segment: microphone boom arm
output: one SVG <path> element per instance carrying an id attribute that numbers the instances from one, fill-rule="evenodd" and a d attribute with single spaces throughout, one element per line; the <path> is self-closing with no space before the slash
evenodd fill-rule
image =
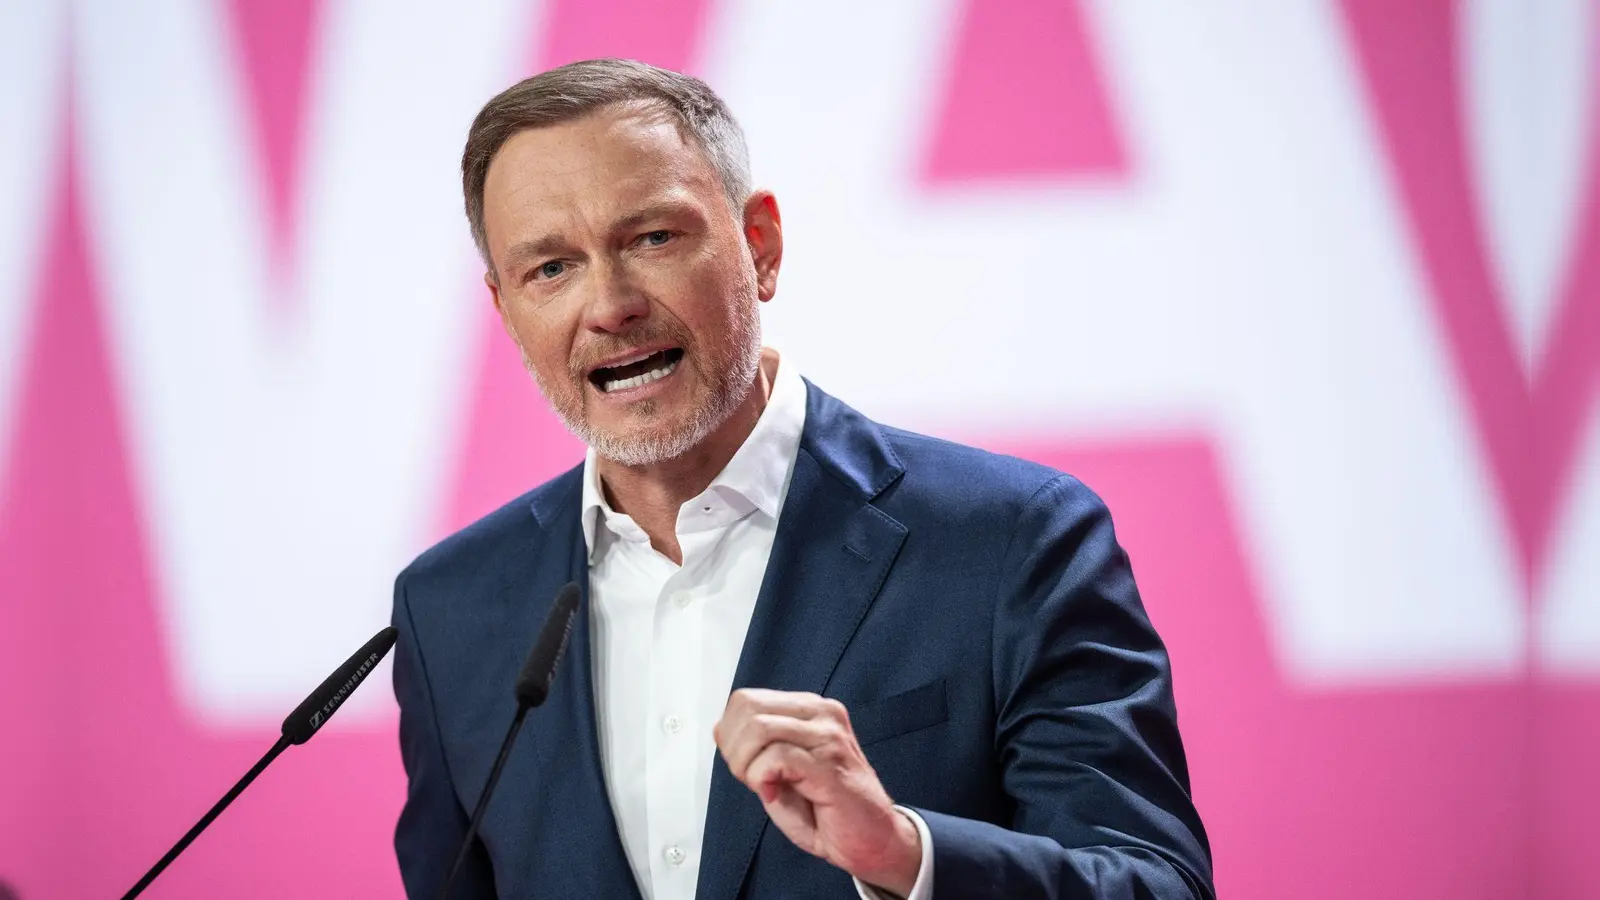
<path id="1" fill-rule="evenodd" d="M 289 746 L 305 743 L 318 731 L 364 681 L 395 643 L 398 633 L 396 628 L 389 626 L 381 630 L 338 668 L 284 720 L 279 740 L 135 885 L 121 900 L 130 900 L 141 894 L 198 836 L 218 816 Z"/>
<path id="2" fill-rule="evenodd" d="M 515 718 L 503 742 L 484 789 L 471 816 L 468 829 L 439 895 L 439 900 L 448 900 L 451 887 L 467 857 L 486 811 L 488 804 L 516 738 L 525 720 L 530 707 L 519 704 Z"/>
<path id="3" fill-rule="evenodd" d="M 143 892 L 198 836 L 214 820 L 255 780 L 275 758 L 292 744 L 287 737 L 280 737 L 276 743 L 160 860 L 123 896 L 122 900 L 131 900 Z"/>

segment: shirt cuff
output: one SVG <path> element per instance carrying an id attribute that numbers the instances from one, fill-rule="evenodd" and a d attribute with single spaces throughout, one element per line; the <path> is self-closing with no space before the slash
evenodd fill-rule
<path id="1" fill-rule="evenodd" d="M 933 900 L 933 844 L 930 830 L 923 818 L 913 810 L 896 805 L 895 809 L 908 817 L 915 824 L 921 844 L 921 860 L 915 882 L 906 900 Z M 861 900 L 891 900 L 896 896 L 884 890 L 868 885 L 857 879 L 853 879 Z"/>

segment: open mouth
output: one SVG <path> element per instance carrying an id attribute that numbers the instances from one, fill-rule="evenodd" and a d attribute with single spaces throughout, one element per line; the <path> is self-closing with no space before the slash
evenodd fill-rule
<path id="1" fill-rule="evenodd" d="M 684 352 L 681 348 L 669 348 L 622 365 L 607 367 L 598 367 L 589 374 L 589 379 L 603 394 L 638 387 L 661 379 L 671 374 L 682 360 Z"/>

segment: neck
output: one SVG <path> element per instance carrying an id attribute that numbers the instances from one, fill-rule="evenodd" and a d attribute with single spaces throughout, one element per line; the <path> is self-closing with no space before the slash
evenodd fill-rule
<path id="1" fill-rule="evenodd" d="M 673 459 L 646 466 L 626 466 L 597 456 L 597 468 L 602 490 L 612 509 L 628 515 L 646 532 L 656 550 L 681 565 L 682 557 L 676 534 L 677 513 L 682 504 L 702 493 L 725 467 L 751 433 L 764 410 L 770 394 L 778 363 L 777 353 L 764 347 L 755 381 L 744 400 L 723 425 L 689 451 Z"/>

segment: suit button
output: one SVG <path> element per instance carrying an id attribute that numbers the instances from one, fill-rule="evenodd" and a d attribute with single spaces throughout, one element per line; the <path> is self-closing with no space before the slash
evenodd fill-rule
<path id="1" fill-rule="evenodd" d="M 681 865 L 686 860 L 686 853 L 677 845 L 669 845 L 663 852 L 664 857 L 669 864 L 675 866 Z"/>

